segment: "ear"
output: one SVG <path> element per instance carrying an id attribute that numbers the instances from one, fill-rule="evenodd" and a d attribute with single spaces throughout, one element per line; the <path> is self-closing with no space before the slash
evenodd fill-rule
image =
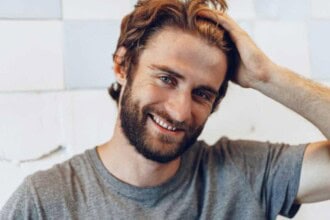
<path id="1" fill-rule="evenodd" d="M 124 85 L 126 82 L 127 72 L 126 74 L 126 69 L 125 67 L 121 65 L 123 61 L 123 58 L 126 53 L 126 48 L 122 46 L 121 48 L 120 46 L 116 52 L 114 60 L 114 65 L 113 69 L 117 80 L 118 83 L 119 81 L 119 84 Z"/>

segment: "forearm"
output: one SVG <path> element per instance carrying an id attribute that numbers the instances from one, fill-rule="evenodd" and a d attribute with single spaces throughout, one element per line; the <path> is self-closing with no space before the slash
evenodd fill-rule
<path id="1" fill-rule="evenodd" d="M 305 118 L 315 125 L 325 136 L 330 141 L 330 88 L 304 78 L 285 68 L 273 64 L 269 69 L 267 74 L 268 76 L 266 81 L 259 81 L 252 84 L 250 86 L 291 109 Z"/>

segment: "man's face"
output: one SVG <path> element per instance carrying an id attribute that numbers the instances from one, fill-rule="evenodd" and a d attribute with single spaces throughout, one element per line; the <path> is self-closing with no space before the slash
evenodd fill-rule
<path id="1" fill-rule="evenodd" d="M 156 162 L 165 163 L 177 158 L 194 143 L 202 131 L 207 119 L 211 112 L 213 103 L 216 97 L 218 90 L 224 79 L 227 68 L 225 54 L 214 46 L 210 46 L 203 40 L 193 35 L 171 28 L 162 30 L 152 37 L 140 56 L 139 63 L 136 69 L 132 71 L 133 77 L 129 78 L 124 89 L 120 106 L 120 114 L 121 124 L 124 133 L 136 150 L 145 157 Z"/>

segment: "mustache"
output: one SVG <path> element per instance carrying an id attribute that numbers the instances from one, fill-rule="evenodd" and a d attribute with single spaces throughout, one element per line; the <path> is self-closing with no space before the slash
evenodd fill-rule
<path id="1" fill-rule="evenodd" d="M 142 111 L 144 116 L 146 117 L 149 115 L 151 115 L 156 114 L 164 119 L 173 126 L 177 128 L 177 130 L 190 131 L 192 130 L 192 127 L 191 127 L 185 122 L 184 121 L 182 122 L 172 119 L 167 112 L 160 110 L 158 110 L 150 106 L 145 106 Z"/>

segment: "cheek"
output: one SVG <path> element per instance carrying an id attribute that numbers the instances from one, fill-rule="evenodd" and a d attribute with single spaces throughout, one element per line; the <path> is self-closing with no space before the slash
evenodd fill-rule
<path id="1" fill-rule="evenodd" d="M 137 90 L 137 95 L 141 101 L 141 103 L 149 103 L 147 104 L 162 102 L 166 101 L 167 98 L 169 98 L 169 91 L 161 87 L 150 84 L 146 84 L 144 85 L 140 85 L 138 89 Z"/>
<path id="2" fill-rule="evenodd" d="M 192 112 L 194 119 L 195 117 L 195 122 L 198 126 L 202 124 L 206 123 L 207 120 L 210 115 L 210 109 L 205 107 L 201 107 L 200 105 L 196 104 L 197 105 L 193 105 L 192 109 L 193 108 Z"/>
<path id="3" fill-rule="evenodd" d="M 136 86 L 135 94 L 134 92 L 135 99 L 139 99 L 141 106 L 153 104 L 160 104 L 160 106 L 165 105 L 170 99 L 174 98 L 178 95 L 177 91 L 166 88 L 161 87 L 152 83 L 144 83 Z M 211 112 L 211 108 L 209 106 L 203 105 L 194 101 L 195 100 L 191 100 L 192 104 L 191 107 L 191 111 L 193 123 L 197 126 L 201 126 L 200 125 L 205 123 L 209 116 Z"/>

